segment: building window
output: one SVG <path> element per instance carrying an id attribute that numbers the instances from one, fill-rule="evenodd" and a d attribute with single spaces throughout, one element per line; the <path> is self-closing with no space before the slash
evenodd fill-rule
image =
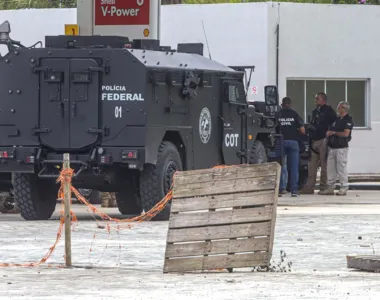
<path id="1" fill-rule="evenodd" d="M 328 98 L 328 104 L 332 106 L 335 111 L 337 104 L 341 101 L 345 101 L 349 102 L 351 108 L 350 113 L 354 121 L 355 127 L 368 127 L 367 108 L 367 80 L 335 79 L 287 79 L 286 95 L 292 98 L 293 107 L 307 123 L 308 119 L 308 116 L 315 107 L 314 101 L 316 93 L 321 91 L 326 93 Z"/>

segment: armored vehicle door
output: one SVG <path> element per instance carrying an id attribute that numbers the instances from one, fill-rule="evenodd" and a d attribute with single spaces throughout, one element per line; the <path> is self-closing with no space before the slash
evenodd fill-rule
<path id="1" fill-rule="evenodd" d="M 40 120 L 39 128 L 35 129 L 35 133 L 40 134 L 41 143 L 52 148 L 69 148 L 70 144 L 70 138 L 69 117 L 68 109 L 69 101 L 69 86 L 65 85 L 65 83 L 69 74 L 69 64 L 67 63 L 67 59 L 43 59 L 39 69 L 40 73 L 40 101 L 39 105 L 40 109 Z"/>
<path id="2" fill-rule="evenodd" d="M 76 149 L 83 148 L 96 142 L 102 132 L 99 128 L 99 74 L 98 65 L 96 61 L 92 59 L 70 59 L 70 108 L 71 112 L 70 117 L 70 149 Z"/>
<path id="3" fill-rule="evenodd" d="M 225 164 L 229 165 L 246 163 L 244 156 L 242 155 L 246 150 L 247 135 L 246 130 L 246 122 L 247 104 L 245 98 L 244 86 L 242 82 L 230 79 L 232 80 L 223 80 L 223 134 L 222 145 L 224 160 Z"/>
<path id="4" fill-rule="evenodd" d="M 98 128 L 99 112 L 99 74 L 96 72 L 98 65 L 96 61 L 92 59 L 68 59 L 64 58 L 50 59 L 41 59 L 41 64 L 38 69 L 40 72 L 40 121 L 39 128 L 35 128 L 35 133 L 40 135 L 41 143 L 56 150 L 83 148 L 96 142 L 100 132 Z"/>

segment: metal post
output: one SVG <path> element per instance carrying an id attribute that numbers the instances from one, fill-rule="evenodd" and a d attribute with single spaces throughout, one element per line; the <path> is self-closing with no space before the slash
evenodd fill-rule
<path id="1" fill-rule="evenodd" d="M 65 231 L 65 253 L 66 267 L 71 267 L 72 263 L 71 256 L 71 218 L 70 213 L 71 191 L 71 186 L 70 188 L 71 183 L 65 181 L 64 184 L 63 188 L 64 196 L 64 209 Z M 63 169 L 64 171 L 69 169 L 70 167 L 70 154 L 66 153 L 65 152 L 63 159 Z"/>

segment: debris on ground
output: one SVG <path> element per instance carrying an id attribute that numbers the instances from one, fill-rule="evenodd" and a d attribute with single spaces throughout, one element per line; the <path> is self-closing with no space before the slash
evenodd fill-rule
<path id="1" fill-rule="evenodd" d="M 286 252 L 282 250 L 280 250 L 280 260 L 281 261 L 277 262 L 272 259 L 268 267 L 257 267 L 253 268 L 252 272 L 274 272 L 278 273 L 287 272 L 291 272 L 292 261 L 288 260 L 287 257 Z"/>

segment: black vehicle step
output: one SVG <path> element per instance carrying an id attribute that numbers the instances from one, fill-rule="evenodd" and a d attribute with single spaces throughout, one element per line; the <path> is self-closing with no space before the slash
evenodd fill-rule
<path id="1" fill-rule="evenodd" d="M 49 166 L 57 164 L 58 165 L 62 165 L 63 161 L 63 159 L 61 160 L 46 160 L 41 163 L 43 167 L 39 173 L 38 172 L 38 177 L 43 178 L 58 178 L 61 172 L 57 172 L 56 174 L 46 174 L 48 167 Z M 89 166 L 84 162 L 83 161 L 71 160 L 70 163 L 71 166 L 78 165 L 80 166 L 78 171 L 73 174 L 73 177 L 76 177 Z"/>

